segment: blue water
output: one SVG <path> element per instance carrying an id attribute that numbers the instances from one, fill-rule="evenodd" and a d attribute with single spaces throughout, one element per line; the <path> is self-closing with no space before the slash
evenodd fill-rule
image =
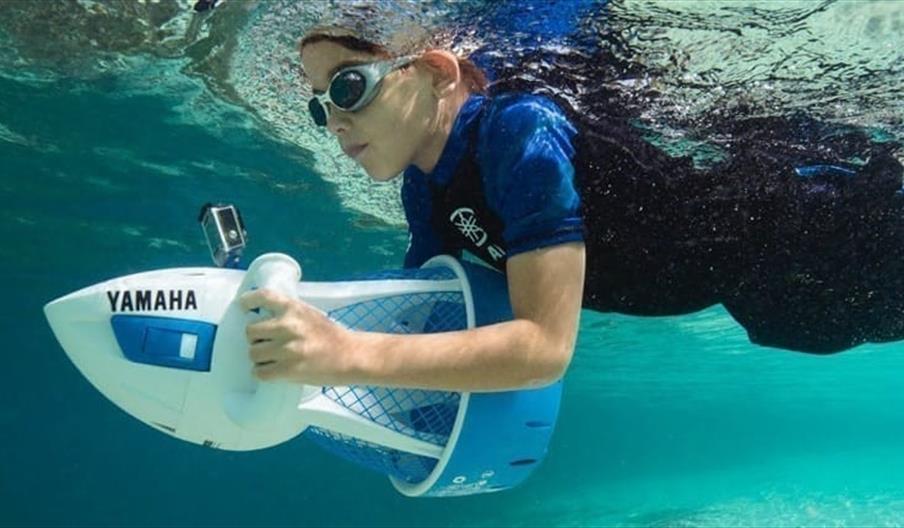
<path id="1" fill-rule="evenodd" d="M 864 346 L 837 356 L 817 357 L 753 346 L 720 307 L 689 316 L 650 319 L 584 312 L 575 359 L 567 375 L 559 423 L 546 461 L 523 487 L 499 494 L 455 499 L 418 500 L 401 497 L 383 477 L 334 458 L 302 439 L 259 452 L 233 453 L 205 449 L 161 435 L 118 410 L 85 381 L 55 342 L 40 310 L 47 301 L 84 286 L 116 276 L 154 268 L 206 264 L 209 258 L 194 215 L 206 200 L 238 202 L 252 235 L 250 254 L 277 250 L 298 256 L 308 277 L 326 281 L 356 272 L 398 266 L 406 244 L 405 229 L 344 208 L 340 189 L 319 176 L 312 152 L 276 138 L 250 112 L 214 97 L 199 80 L 149 63 L 128 73 L 81 79 L 39 80 L 0 75 L 0 275 L 8 279 L 0 323 L 7 342 L 0 424 L 0 526 L 589 526 L 855 526 L 904 524 L 904 344 Z"/>

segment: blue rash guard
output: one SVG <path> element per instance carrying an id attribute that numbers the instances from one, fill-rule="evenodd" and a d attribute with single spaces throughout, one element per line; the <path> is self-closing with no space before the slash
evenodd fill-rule
<path id="1" fill-rule="evenodd" d="M 862 145 L 866 164 L 856 166 L 794 148 L 785 156 L 776 152 L 776 142 L 738 141 L 728 160 L 708 169 L 697 168 L 688 157 L 673 157 L 647 143 L 635 128 L 616 120 L 568 118 L 554 103 L 540 96 L 505 94 L 489 98 L 473 95 L 461 109 L 437 165 L 429 175 L 412 166 L 405 170 L 402 196 L 411 236 L 405 264 L 415 268 L 437 253 L 460 256 L 464 250 L 504 272 L 506 259 L 525 251 L 583 240 L 587 251 L 583 307 L 637 315 L 671 315 L 694 312 L 720 302 L 747 331 L 751 342 L 812 353 L 832 353 L 863 343 L 904 339 L 904 248 L 904 196 L 900 193 L 902 168 L 886 146 L 873 143 L 861 132 L 844 131 L 837 141 Z M 820 127 L 808 119 L 790 118 L 766 120 L 748 129 L 793 137 L 810 134 L 826 142 Z"/>
<path id="2" fill-rule="evenodd" d="M 434 255 L 448 252 L 458 255 L 464 248 L 503 270 L 505 259 L 523 252 L 564 243 L 583 240 L 579 195 L 575 187 L 574 170 L 571 160 L 575 152 L 571 142 L 577 131 L 557 106 L 542 97 L 527 95 L 504 95 L 491 99 L 474 94 L 461 108 L 440 158 L 432 173 L 426 174 L 413 165 L 405 171 L 402 198 L 410 231 L 410 243 L 405 262 L 406 267 L 417 267 Z M 436 225 L 438 195 L 450 187 L 454 179 L 469 177 L 459 169 L 470 162 L 476 164 L 475 173 L 480 175 L 480 182 L 465 182 L 476 187 L 465 191 L 486 206 L 485 212 L 466 203 L 449 211 L 450 218 L 461 234 L 476 245 L 469 247 L 453 247 L 445 240 L 442 226 Z"/>

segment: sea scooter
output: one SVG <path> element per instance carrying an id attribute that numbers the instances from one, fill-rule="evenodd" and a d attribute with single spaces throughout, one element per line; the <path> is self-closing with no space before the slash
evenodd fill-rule
<path id="1" fill-rule="evenodd" d="M 274 446 L 302 434 L 334 454 L 386 474 L 398 492 L 415 497 L 459 496 L 504 490 L 523 482 L 544 458 L 557 418 L 562 382 L 536 389 L 488 393 L 453 392 L 364 386 L 305 386 L 281 382 L 259 382 L 254 378 L 244 331 L 251 318 L 266 318 L 267 314 L 245 314 L 235 299 L 253 288 L 268 288 L 303 300 L 352 330 L 404 334 L 456 331 L 512 319 L 505 278 L 494 270 L 447 256 L 436 256 L 420 268 L 384 271 L 341 282 L 301 282 L 301 267 L 291 256 L 274 253 L 259 256 L 243 271 L 240 263 L 247 236 L 238 208 L 225 204 L 206 204 L 200 218 L 216 267 L 172 268 L 124 276 L 76 291 L 47 304 L 44 312 L 57 339 L 76 367 L 101 393 L 126 412 L 159 431 L 188 442 L 225 450 L 253 450 Z"/>

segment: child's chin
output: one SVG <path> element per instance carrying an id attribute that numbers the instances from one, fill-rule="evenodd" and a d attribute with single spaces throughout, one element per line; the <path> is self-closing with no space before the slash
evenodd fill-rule
<path id="1" fill-rule="evenodd" d="M 364 167 L 365 171 L 369 176 L 373 180 L 377 182 L 386 182 L 393 179 L 399 175 L 401 171 L 396 172 L 384 169 L 380 170 Z"/>

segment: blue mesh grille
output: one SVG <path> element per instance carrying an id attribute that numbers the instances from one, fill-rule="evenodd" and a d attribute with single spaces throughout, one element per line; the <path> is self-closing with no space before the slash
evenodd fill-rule
<path id="1" fill-rule="evenodd" d="M 437 463 L 436 459 L 390 449 L 354 438 L 315 427 L 310 427 L 305 430 L 304 435 L 318 445 L 336 455 L 383 474 L 390 475 L 411 484 L 420 482 L 427 478 Z"/>
<path id="2" fill-rule="evenodd" d="M 446 446 L 458 411 L 460 394 L 456 392 L 433 391 L 362 386 L 324 387 L 323 394 L 340 405 L 359 415 L 398 433 L 440 446 Z M 391 296 L 364 302 L 334 310 L 327 315 L 351 329 L 404 334 L 451 331 L 466 329 L 466 313 L 462 294 L 458 292 L 433 292 Z M 306 436 L 327 450 L 366 467 L 411 483 L 420 482 L 427 477 L 435 466 L 437 460 L 388 448 L 312 426 L 305 431 Z M 432 270 L 416 270 L 433 273 L 432 279 L 452 279 L 455 275 L 445 267 Z M 414 278 L 410 273 L 415 270 L 404 270 L 408 279 Z"/>
<path id="3" fill-rule="evenodd" d="M 431 391 L 412 389 L 389 389 L 380 387 L 353 386 L 349 387 L 323 387 L 323 394 L 337 403 L 355 413 L 396 432 L 441 446 L 445 445 L 451 432 L 458 406 L 460 395 L 455 392 Z"/>
<path id="4" fill-rule="evenodd" d="M 344 407 L 387 428 L 405 435 L 440 446 L 445 446 L 451 433 L 459 406 L 460 394 L 455 392 L 429 391 L 410 389 L 389 389 L 380 387 L 353 386 L 349 387 L 323 387 L 323 394 Z M 316 427 L 310 427 L 305 432 L 306 436 L 325 449 L 341 457 L 373 470 L 413 483 L 423 481 L 436 465 L 435 459 L 396 450 Z"/>
<path id="5" fill-rule="evenodd" d="M 406 294 L 380 298 L 351 305 L 331 311 L 328 316 L 349 328 L 362 331 L 370 331 L 403 334 L 420 333 L 429 333 L 460 330 L 467 328 L 466 313 L 462 294 L 458 292 L 434 292 L 428 293 Z"/>
<path id="6" fill-rule="evenodd" d="M 378 280 L 448 280 L 455 279 L 456 275 L 450 268 L 444 267 L 435 267 L 433 268 L 415 269 L 385 270 L 377 272 L 369 272 L 353 276 L 347 280 L 359 281 Z"/>

